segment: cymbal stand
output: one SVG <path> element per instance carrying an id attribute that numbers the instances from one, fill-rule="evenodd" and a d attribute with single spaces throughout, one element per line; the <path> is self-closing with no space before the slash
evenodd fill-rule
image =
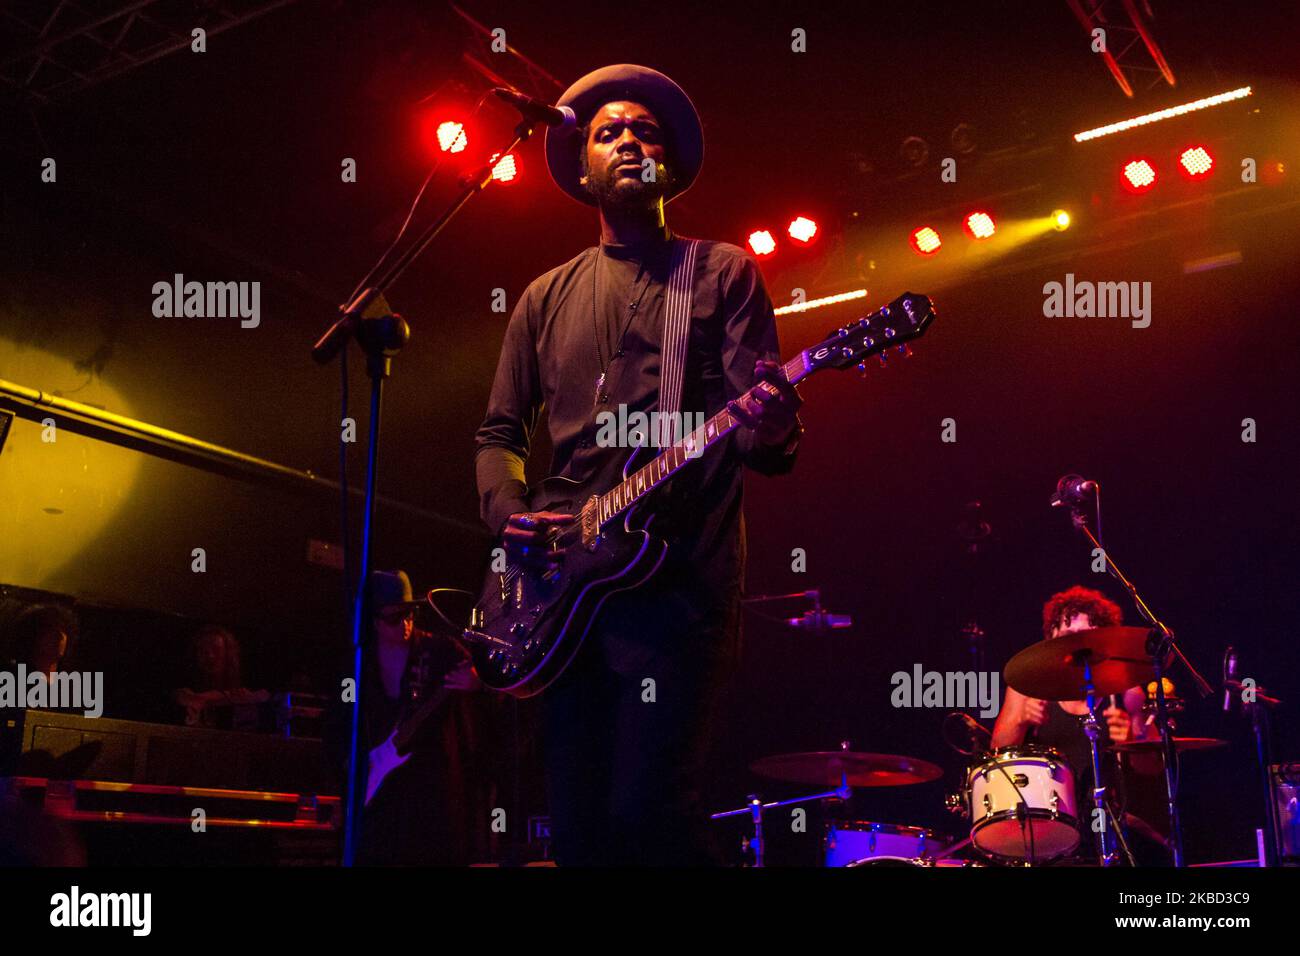
<path id="1" fill-rule="evenodd" d="M 763 833 L 763 813 L 768 810 L 810 802 L 831 799 L 848 800 L 852 794 L 852 790 L 847 781 L 847 775 L 842 773 L 840 786 L 836 789 L 816 794 L 777 801 L 763 803 L 757 795 L 751 794 L 745 806 L 737 809 L 712 814 L 709 819 L 716 820 L 748 814 L 752 819 L 754 830 L 753 835 L 747 839 L 748 847 L 754 850 L 754 868 L 761 868 L 765 866 L 765 839 Z"/>

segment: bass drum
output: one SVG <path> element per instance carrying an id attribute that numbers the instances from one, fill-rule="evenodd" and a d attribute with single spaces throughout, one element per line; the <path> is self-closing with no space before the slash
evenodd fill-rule
<path id="1" fill-rule="evenodd" d="M 888 858 L 895 859 L 924 858 L 940 852 L 947 847 L 950 841 L 934 832 L 924 828 L 866 821 L 850 821 L 829 825 L 826 832 L 824 865 L 828 867 L 845 867 L 869 858 Z"/>

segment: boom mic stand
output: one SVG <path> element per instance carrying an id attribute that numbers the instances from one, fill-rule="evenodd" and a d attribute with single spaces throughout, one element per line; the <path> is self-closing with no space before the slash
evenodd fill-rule
<path id="1" fill-rule="evenodd" d="M 351 707 L 343 866 L 353 866 L 356 857 L 359 819 L 358 794 L 364 793 L 365 769 L 358 750 L 366 621 L 367 590 L 371 561 L 378 469 L 383 383 L 392 372 L 392 360 L 409 339 L 410 329 L 404 319 L 391 312 L 384 293 L 472 198 L 491 183 L 494 163 L 489 162 L 461 180 L 463 189 L 438 218 L 419 236 L 376 282 L 339 309 L 339 317 L 312 347 L 312 356 L 320 365 L 330 362 L 354 337 L 366 355 L 371 389 L 362 547 L 357 574 L 357 587 L 352 596 L 353 698 Z M 497 156 L 497 161 L 510 154 L 532 135 L 538 120 L 525 118 L 513 129 L 513 139 Z"/>
<path id="2" fill-rule="evenodd" d="M 1241 701 L 1241 714 L 1249 716 L 1255 741 L 1256 759 L 1258 763 L 1264 788 L 1267 830 L 1263 846 L 1265 866 L 1282 866 L 1281 829 L 1279 825 L 1277 805 L 1275 801 L 1272 774 L 1270 710 L 1282 704 L 1280 700 L 1267 694 L 1264 687 L 1234 679 L 1233 673 L 1230 669 L 1224 683 L 1229 703 L 1235 698 Z"/>
<path id="3" fill-rule="evenodd" d="M 1096 552 L 1101 555 L 1107 572 L 1128 592 L 1139 614 L 1152 627 L 1146 642 L 1146 651 L 1151 656 L 1155 673 L 1156 701 L 1155 722 L 1161 738 L 1173 865 L 1180 868 L 1185 865 L 1177 798 L 1177 783 L 1175 779 L 1176 753 L 1171 732 L 1163 681 L 1165 661 L 1173 655 L 1183 661 L 1204 697 L 1213 691 L 1210 686 L 1191 664 L 1178 646 L 1173 633 L 1153 612 L 1131 582 L 1114 562 L 1089 527 L 1082 508 L 1075 504 L 1069 504 L 1073 524 L 1091 543 Z"/>

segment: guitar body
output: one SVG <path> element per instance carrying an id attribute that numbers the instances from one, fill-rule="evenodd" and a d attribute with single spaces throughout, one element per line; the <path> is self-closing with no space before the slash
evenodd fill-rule
<path id="1" fill-rule="evenodd" d="M 530 512 L 547 511 L 577 516 L 538 554 L 515 557 L 498 545 L 463 639 L 471 651 L 477 674 L 488 687 L 524 698 L 539 693 L 555 680 L 574 658 L 610 595 L 640 586 L 661 567 L 668 545 L 649 530 L 654 517 L 646 500 L 694 459 L 717 447 L 740 423 L 726 408 L 638 468 L 634 465 L 644 448 L 637 448 L 625 463 L 621 480 L 611 487 L 550 477 L 529 493 Z M 865 367 L 865 359 L 892 350 L 907 352 L 906 343 L 921 336 L 936 317 L 928 297 L 907 292 L 871 314 L 830 332 L 822 342 L 805 350 L 782 367 L 780 373 L 791 386 L 823 368 Z M 760 381 L 734 402 L 754 414 L 761 404 L 755 393 L 765 390 L 768 398 L 779 391 L 770 381 Z"/>
<path id="2" fill-rule="evenodd" d="M 642 524 L 635 509 L 603 529 L 595 540 L 584 545 L 580 520 L 562 531 L 552 550 L 563 552 L 554 571 L 545 566 L 501 557 L 503 550 L 496 550 L 475 609 L 475 624 L 466 632 L 478 677 L 489 687 L 520 697 L 534 696 L 555 680 L 576 655 L 609 595 L 641 586 L 661 567 L 668 545 L 649 531 L 653 515 Z M 579 514 L 599 489 L 563 478 L 548 478 L 529 493 L 531 510 Z M 502 644 L 489 644 L 474 634 L 489 636 Z M 629 475 L 635 453 L 623 470 Z"/>
<path id="3" fill-rule="evenodd" d="M 364 805 L 369 806 L 381 786 L 390 774 L 409 760 L 412 753 L 399 753 L 395 744 L 396 730 L 369 752 L 368 761 L 366 791 Z"/>

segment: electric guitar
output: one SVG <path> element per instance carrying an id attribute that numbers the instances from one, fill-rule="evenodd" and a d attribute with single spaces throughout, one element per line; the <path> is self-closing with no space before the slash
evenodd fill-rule
<path id="1" fill-rule="evenodd" d="M 657 488 L 742 425 L 724 409 L 642 467 L 636 464 L 644 448 L 635 448 L 623 469 L 623 481 L 611 488 L 588 487 L 590 483 L 552 476 L 529 491 L 530 510 L 574 514 L 578 518 L 553 537 L 550 550 L 563 552 L 563 561 L 548 566 L 516 560 L 498 549 L 464 634 L 480 679 L 490 688 L 526 698 L 542 691 L 561 674 L 575 656 L 608 595 L 637 587 L 649 579 L 663 563 L 669 545 L 650 531 L 655 514 L 643 505 Z M 906 353 L 906 343 L 923 335 L 936 316 L 929 298 L 908 292 L 873 313 L 830 333 L 825 340 L 786 362 L 781 372 L 792 385 L 825 368 L 845 369 L 893 348 Z M 777 391 L 770 382 L 760 382 L 737 401 L 750 405 L 756 390 Z"/>
<path id="2" fill-rule="evenodd" d="M 436 689 L 416 705 L 413 710 L 400 719 L 391 734 L 382 742 L 370 750 L 368 760 L 365 806 L 369 805 L 387 777 L 410 759 L 413 745 L 426 723 L 442 706 L 452 691 L 442 682 Z"/>

